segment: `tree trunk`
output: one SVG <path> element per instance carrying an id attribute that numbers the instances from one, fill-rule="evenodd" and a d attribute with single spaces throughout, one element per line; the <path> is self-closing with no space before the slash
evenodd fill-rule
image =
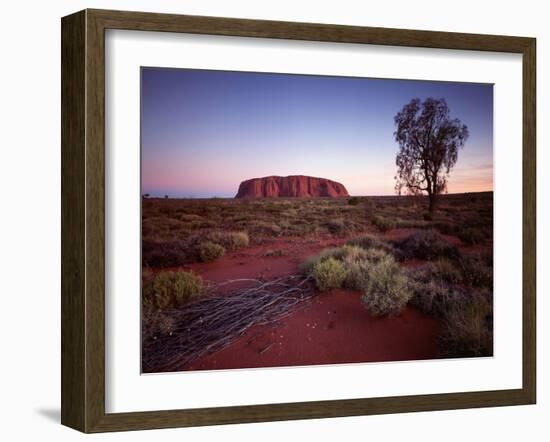
<path id="1" fill-rule="evenodd" d="M 434 213 L 436 205 L 436 197 L 435 193 L 429 193 L 428 197 L 429 199 L 429 213 L 432 214 Z"/>

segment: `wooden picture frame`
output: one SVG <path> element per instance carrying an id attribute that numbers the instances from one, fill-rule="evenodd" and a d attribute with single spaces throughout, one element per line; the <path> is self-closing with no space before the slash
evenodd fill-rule
<path id="1" fill-rule="evenodd" d="M 536 42 L 534 38 L 331 25 L 99 10 L 85 10 L 62 18 L 62 402 L 61 419 L 63 424 L 84 432 L 96 432 L 333 417 L 528 404 L 536 403 L 536 312 L 535 308 L 536 274 L 536 121 Z M 518 389 L 355 399 L 245 406 L 122 413 L 105 412 L 105 172 L 105 29 L 154 31 L 382 45 L 517 53 L 523 56 L 523 385 Z"/>

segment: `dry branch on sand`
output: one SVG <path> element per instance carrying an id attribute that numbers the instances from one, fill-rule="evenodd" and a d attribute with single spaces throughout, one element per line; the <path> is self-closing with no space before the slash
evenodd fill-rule
<path id="1" fill-rule="evenodd" d="M 293 312 L 293 308 L 303 301 L 311 298 L 315 293 L 311 278 L 297 275 L 291 275 L 268 281 L 252 279 L 243 279 L 231 280 L 211 287 L 209 295 L 179 307 L 155 313 L 143 320 L 142 368 L 144 372 L 151 372 L 183 369 L 190 363 L 200 357 L 224 348 L 246 332 L 251 326 L 268 324 L 280 319 Z M 219 294 L 219 288 L 237 284 L 246 288 L 235 288 L 224 294 Z"/>

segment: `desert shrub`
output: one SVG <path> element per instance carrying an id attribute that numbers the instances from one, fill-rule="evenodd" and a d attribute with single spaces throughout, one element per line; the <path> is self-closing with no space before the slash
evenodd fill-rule
<path id="1" fill-rule="evenodd" d="M 246 247 L 248 246 L 250 241 L 247 232 L 228 232 L 227 235 L 229 239 L 229 243 L 228 247 L 233 250 Z"/>
<path id="2" fill-rule="evenodd" d="M 386 232 L 395 228 L 396 226 L 396 221 L 390 218 L 385 217 L 378 215 L 374 216 L 371 220 L 372 224 L 376 227 L 382 232 Z"/>
<path id="3" fill-rule="evenodd" d="M 199 254 L 201 261 L 206 262 L 210 262 L 215 260 L 221 257 L 225 254 L 225 248 L 219 244 L 210 241 L 206 241 L 208 242 L 201 243 L 199 247 Z"/>
<path id="4" fill-rule="evenodd" d="M 151 339 L 155 339 L 160 336 L 170 336 L 174 332 L 177 325 L 177 322 L 173 316 L 166 314 L 165 310 L 150 310 L 146 311 L 144 310 L 142 314 L 142 330 L 144 339 L 148 340 Z"/>
<path id="5" fill-rule="evenodd" d="M 317 287 L 322 291 L 338 288 L 341 288 L 346 278 L 346 271 L 342 263 L 333 258 L 329 258 L 316 264 L 313 269 L 313 274 Z"/>
<path id="6" fill-rule="evenodd" d="M 469 284 L 474 287 L 481 288 L 486 288 L 492 290 L 493 286 L 493 262 L 492 255 L 475 254 L 473 255 L 467 255 L 460 260 L 460 266 L 462 271 L 463 279 Z"/>
<path id="7" fill-rule="evenodd" d="M 421 268 L 409 271 L 409 285 L 413 295 L 411 299 L 410 303 L 425 313 L 438 318 L 444 317 L 453 304 L 463 295 L 463 290 L 456 289 L 456 284 L 462 283 L 462 272 L 456 262 L 445 259 L 440 259 Z"/>
<path id="8" fill-rule="evenodd" d="M 451 284 L 456 284 L 462 281 L 463 277 L 460 266 L 456 262 L 446 258 L 441 258 L 433 262 L 428 265 L 428 270 L 433 278 Z"/>
<path id="9" fill-rule="evenodd" d="M 347 273 L 345 283 L 344 285 L 348 288 L 361 291 L 365 290 L 367 286 L 370 266 L 374 263 L 376 263 L 383 259 L 387 254 L 381 249 L 368 249 L 366 250 L 357 246 L 351 246 L 345 246 L 346 254 L 342 260 Z"/>
<path id="10" fill-rule="evenodd" d="M 336 220 L 331 220 L 326 223 L 326 226 L 329 232 L 333 234 L 341 234 L 345 232 L 345 225 L 343 220 L 339 219 L 334 219 Z"/>
<path id="11" fill-rule="evenodd" d="M 357 246 L 366 249 L 376 248 L 390 252 L 392 251 L 392 247 L 387 243 L 379 239 L 372 235 L 364 235 L 364 236 L 353 238 L 347 241 L 347 245 Z"/>
<path id="12" fill-rule="evenodd" d="M 431 213 L 427 212 L 423 214 L 423 217 L 424 221 L 433 221 L 433 215 Z"/>
<path id="13" fill-rule="evenodd" d="M 179 216 L 179 218 L 180 220 L 186 222 L 198 221 L 202 221 L 205 219 L 201 216 L 196 214 L 190 214 L 184 213 Z"/>
<path id="14" fill-rule="evenodd" d="M 474 295 L 469 297 L 463 297 L 460 302 L 456 302 L 447 312 L 443 322 L 443 327 L 440 338 L 440 345 L 442 356 L 451 357 L 476 357 L 491 356 L 493 352 L 492 308 L 489 302 L 482 295 Z"/>
<path id="15" fill-rule="evenodd" d="M 284 253 L 283 250 L 279 249 L 270 249 L 263 253 L 264 258 L 265 257 L 278 257 L 283 256 Z"/>
<path id="16" fill-rule="evenodd" d="M 423 312 L 431 316 L 438 318 L 444 318 L 449 310 L 456 301 L 457 297 L 463 295 L 454 289 L 447 283 L 441 280 L 432 279 L 425 274 L 420 276 L 418 274 L 409 280 L 409 287 L 412 293 L 410 303 Z"/>
<path id="17" fill-rule="evenodd" d="M 484 242 L 486 238 L 486 233 L 483 229 L 476 227 L 467 227 L 459 230 L 458 236 L 464 243 L 470 245 L 479 244 Z"/>
<path id="18" fill-rule="evenodd" d="M 203 285 L 201 277 L 192 272 L 178 271 L 163 271 L 154 275 L 148 274 L 143 274 L 142 291 L 142 300 L 144 311 L 152 311 L 178 306 L 203 293 Z"/>
<path id="19" fill-rule="evenodd" d="M 456 233 L 456 229 L 455 225 L 451 222 L 441 221 L 436 222 L 432 226 L 436 229 L 442 234 L 453 235 Z"/>
<path id="20" fill-rule="evenodd" d="M 309 256 L 301 263 L 300 264 L 298 268 L 300 273 L 306 275 L 311 275 L 316 264 L 320 262 L 319 256 Z"/>
<path id="21" fill-rule="evenodd" d="M 423 220 L 405 219 L 400 219 L 396 220 L 396 227 L 401 228 L 406 228 L 425 229 L 429 227 L 431 227 L 431 223 L 427 221 Z"/>
<path id="22" fill-rule="evenodd" d="M 299 266 L 299 271 L 304 274 L 309 275 L 313 273 L 314 268 L 317 264 L 326 260 L 330 258 L 337 260 L 341 260 L 346 254 L 346 250 L 342 247 L 338 247 L 336 248 L 330 248 L 324 249 L 317 255 L 306 258 Z"/>
<path id="23" fill-rule="evenodd" d="M 460 256 L 457 248 L 447 242 L 439 233 L 434 230 L 423 230 L 417 232 L 406 238 L 396 243 L 396 247 L 400 253 L 400 257 L 406 259 L 413 259 L 432 260 L 443 257 L 452 259 L 456 259 Z"/>
<path id="24" fill-rule="evenodd" d="M 290 229 L 292 225 L 291 224 L 288 220 L 284 219 L 280 221 L 279 221 L 278 225 L 282 230 L 286 230 Z"/>
<path id="25" fill-rule="evenodd" d="M 315 276 L 315 272 L 319 265 L 329 260 L 334 261 L 342 265 L 345 272 L 345 278 L 340 285 L 350 289 L 363 291 L 367 289 L 370 268 L 384 260 L 389 256 L 384 250 L 375 248 L 365 249 L 355 245 L 345 245 L 344 247 L 324 249 L 319 255 L 307 258 L 301 265 L 300 269 L 302 273 Z"/>
<path id="26" fill-rule="evenodd" d="M 354 260 L 349 257 L 345 257 L 343 263 L 347 271 L 344 285 L 348 288 L 355 290 L 362 291 L 366 287 L 368 279 L 368 275 L 369 267 L 370 263 L 366 260 Z"/>
<path id="27" fill-rule="evenodd" d="M 352 197 L 348 200 L 348 204 L 354 206 L 359 205 L 360 201 L 361 200 L 357 197 Z"/>
<path id="28" fill-rule="evenodd" d="M 188 245 L 185 241 L 152 241 L 142 240 L 142 265 L 155 268 L 176 267 L 184 264 L 188 262 L 192 259 Z"/>
<path id="29" fill-rule="evenodd" d="M 409 303 L 427 314 L 441 320 L 442 326 L 439 343 L 442 356 L 452 357 L 488 356 L 492 354 L 492 315 L 491 296 L 489 291 L 482 291 L 454 286 L 442 277 L 442 273 L 438 273 L 435 266 L 432 265 L 410 272 L 409 287 L 413 295 Z"/>
<path id="30" fill-rule="evenodd" d="M 278 236 L 281 232 L 282 229 L 276 224 L 274 223 L 262 221 L 256 221 L 251 223 L 251 228 L 255 231 L 259 233 L 274 236 Z"/>
<path id="31" fill-rule="evenodd" d="M 207 219 L 209 220 L 204 220 L 199 222 L 198 228 L 205 229 L 209 228 L 213 228 L 217 226 L 217 222 L 216 221 L 212 219 Z"/>
<path id="32" fill-rule="evenodd" d="M 409 287 L 412 293 L 410 304 L 425 313 L 435 317 L 440 317 L 445 314 L 446 308 L 440 309 L 441 304 L 446 305 L 450 293 L 447 286 L 445 286 L 439 282 L 431 281 L 426 282 L 415 280 L 411 280 L 409 283 Z"/>
<path id="33" fill-rule="evenodd" d="M 245 232 L 233 232 L 217 231 L 213 231 L 208 233 L 205 238 L 209 241 L 222 245 L 225 249 L 235 250 L 249 246 L 249 235 Z"/>
<path id="34" fill-rule="evenodd" d="M 405 307 L 412 295 L 408 285 L 408 279 L 391 255 L 386 255 L 380 261 L 369 265 L 368 270 L 366 286 L 363 294 L 361 298 L 363 303 L 367 309 L 372 315 L 379 316 L 393 315 L 397 314 Z"/>

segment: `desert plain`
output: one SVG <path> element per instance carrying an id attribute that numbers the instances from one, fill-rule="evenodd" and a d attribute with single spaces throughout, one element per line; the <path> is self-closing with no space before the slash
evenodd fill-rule
<path id="1" fill-rule="evenodd" d="M 422 196 L 351 196 L 347 195 L 287 197 L 192 198 L 142 198 L 142 372 L 158 372 L 317 365 L 493 356 L 493 192 L 440 195 L 436 211 L 429 213 L 427 198 Z"/>

